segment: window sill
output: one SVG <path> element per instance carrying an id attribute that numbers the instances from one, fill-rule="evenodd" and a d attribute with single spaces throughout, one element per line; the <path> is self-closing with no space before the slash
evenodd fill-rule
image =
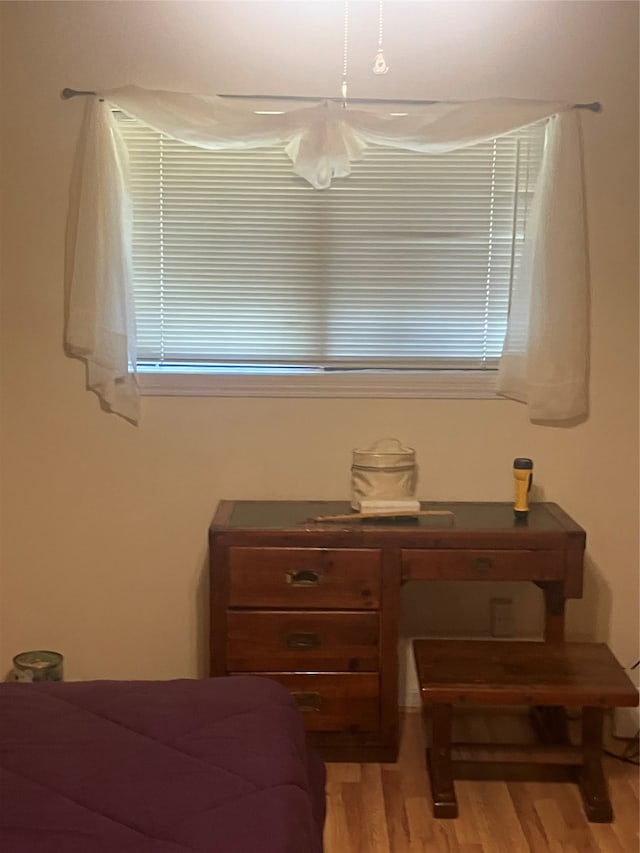
<path id="1" fill-rule="evenodd" d="M 384 373 L 373 371 L 352 371 L 320 373 L 287 370 L 244 373 L 215 371 L 177 370 L 158 372 L 148 368 L 140 368 L 138 374 L 138 381 L 141 393 L 148 396 L 296 397 L 321 398 L 434 398 L 457 399 L 499 399 L 495 389 L 496 371 L 397 371 Z"/>

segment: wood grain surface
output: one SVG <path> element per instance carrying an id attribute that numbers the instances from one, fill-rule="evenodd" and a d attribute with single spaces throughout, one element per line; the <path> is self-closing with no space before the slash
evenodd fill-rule
<path id="1" fill-rule="evenodd" d="M 428 739 L 428 728 L 419 712 L 404 712 L 401 716 L 401 743 L 399 761 L 395 764 L 328 764 L 328 813 L 325 832 L 325 853 L 635 853 L 639 850 L 638 829 L 639 805 L 638 767 L 605 756 L 605 768 L 616 819 L 612 824 L 596 824 L 587 822 L 577 786 L 571 783 L 539 781 L 458 781 L 456 785 L 461 816 L 455 820 L 439 820 L 432 817 L 430 792 L 424 754 Z M 531 728 L 526 714 L 512 709 L 492 709 L 481 714 L 465 711 L 457 715 L 454 730 L 457 739 L 472 741 L 526 740 L 532 738 Z M 616 742 L 611 748 L 622 752 L 623 746 Z"/>

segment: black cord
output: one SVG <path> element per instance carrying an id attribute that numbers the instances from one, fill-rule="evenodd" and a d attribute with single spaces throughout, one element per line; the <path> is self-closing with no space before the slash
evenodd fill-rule
<path id="1" fill-rule="evenodd" d="M 613 752 L 607 749 L 603 749 L 603 754 L 622 762 L 631 764 L 635 766 L 640 766 L 640 761 L 636 758 L 632 757 L 628 757 L 625 753 L 619 754 Z"/>
<path id="2" fill-rule="evenodd" d="M 639 748 L 640 730 L 633 737 L 629 738 L 612 735 L 615 740 L 622 741 L 626 741 L 626 745 L 621 754 L 616 753 L 610 750 L 603 749 L 603 753 L 623 762 L 630 763 L 636 766 L 640 766 L 639 753 Z"/>

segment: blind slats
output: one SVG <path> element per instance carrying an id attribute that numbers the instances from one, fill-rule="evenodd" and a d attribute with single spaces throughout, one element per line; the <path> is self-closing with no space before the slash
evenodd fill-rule
<path id="1" fill-rule="evenodd" d="M 334 368 L 494 368 L 501 351 L 506 325 L 511 278 L 518 263 L 534 183 L 542 155 L 544 125 L 536 125 L 492 141 L 447 154 L 429 155 L 384 148 L 369 148 L 348 178 L 337 179 L 329 190 L 317 191 L 294 174 L 283 150 L 206 151 L 167 138 L 138 121 L 125 118 L 120 125 L 129 153 L 130 188 L 134 210 L 133 241 L 134 281 L 139 362 L 160 365 L 291 365 Z"/>

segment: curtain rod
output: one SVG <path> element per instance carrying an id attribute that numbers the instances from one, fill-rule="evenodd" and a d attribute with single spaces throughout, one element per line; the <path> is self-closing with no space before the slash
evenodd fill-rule
<path id="1" fill-rule="evenodd" d="M 343 97 L 321 97 L 255 94 L 257 95 L 233 94 L 220 94 L 216 97 L 232 99 L 302 102 L 312 101 L 316 102 L 329 101 L 343 103 Z M 449 104 L 462 103 L 458 101 L 435 100 L 356 98 L 349 97 L 346 103 L 362 103 L 408 105 L 429 105 L 442 103 Z M 61 93 L 62 99 L 69 99 L 79 96 L 94 96 L 98 93 L 92 91 L 76 90 L 69 88 L 64 88 Z M 585 109 L 597 113 L 601 112 L 603 108 L 599 100 L 589 103 L 573 103 L 573 109 Z"/>

